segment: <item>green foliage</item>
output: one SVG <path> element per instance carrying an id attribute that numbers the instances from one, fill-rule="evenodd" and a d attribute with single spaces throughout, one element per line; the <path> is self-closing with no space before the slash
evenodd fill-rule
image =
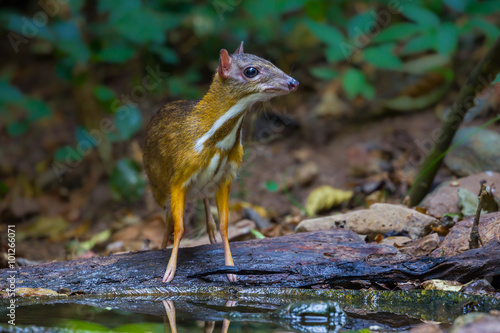
<path id="1" fill-rule="evenodd" d="M 0 79 L 0 119 L 4 119 L 6 124 L 7 132 L 11 137 L 19 137 L 28 131 L 31 125 L 44 118 L 50 117 L 53 113 L 48 106 L 42 101 L 38 99 L 24 96 L 19 89 L 11 85 L 6 77 Z"/>
<path id="2" fill-rule="evenodd" d="M 315 77 L 321 79 L 328 80 L 332 80 L 338 77 L 339 76 L 338 72 L 330 68 L 331 67 L 327 67 L 321 66 L 323 67 L 314 67 L 310 69 L 310 73 Z"/>
<path id="3" fill-rule="evenodd" d="M 130 104 L 126 106 L 120 107 L 114 116 L 114 124 L 117 130 L 115 134 L 115 132 L 110 133 L 109 137 L 111 141 L 126 141 L 128 140 L 141 129 L 142 119 L 141 113 L 137 106 Z"/>
<path id="4" fill-rule="evenodd" d="M 395 23 L 383 30 L 377 35 L 374 37 L 373 41 L 378 43 L 383 42 L 393 42 L 406 39 L 416 34 L 421 31 L 421 27 L 415 24 L 411 23 Z"/>
<path id="5" fill-rule="evenodd" d="M 423 28 L 435 27 L 439 27 L 440 21 L 439 17 L 435 13 L 430 10 L 417 5 L 405 4 L 402 8 L 402 13 L 405 17 L 414 22 L 418 25 Z"/>
<path id="6" fill-rule="evenodd" d="M 438 30 L 436 42 L 436 48 L 438 52 L 442 54 L 449 55 L 455 52 L 457 46 L 458 40 L 458 30 L 454 24 L 448 22 L 441 25 Z"/>
<path id="7" fill-rule="evenodd" d="M 387 70 L 401 70 L 406 56 L 429 51 L 438 53 L 445 56 L 453 56 L 457 49 L 462 36 L 473 33 L 484 34 L 490 43 L 500 35 L 500 29 L 488 20 L 478 15 L 500 12 L 500 1 L 480 2 L 470 0 L 452 0 L 441 3 L 428 1 L 424 2 L 406 3 L 399 7 L 400 13 L 394 13 L 387 10 L 382 14 L 379 8 L 387 9 L 387 1 L 366 1 L 367 9 L 353 15 L 348 20 L 332 15 L 324 17 L 310 15 L 311 19 L 305 20 L 305 25 L 317 39 L 326 45 L 325 54 L 326 60 L 331 63 L 346 63 L 350 66 L 342 75 L 343 87 L 347 97 L 351 99 L 361 95 L 369 100 L 375 96 L 375 91 L 371 83 L 359 70 L 361 63 L 365 62 L 377 68 Z M 313 77 L 330 81 L 338 76 L 332 70 L 324 71 L 314 66 L 310 71 Z M 345 10 L 340 3 L 335 6 L 338 12 Z M 449 15 L 443 15 L 448 10 L 453 12 Z M 458 16 L 457 12 L 466 16 Z"/>
<path id="8" fill-rule="evenodd" d="M 385 44 L 378 46 L 368 47 L 364 50 L 363 55 L 366 62 L 370 63 L 375 66 L 382 69 L 398 69 L 402 67 L 402 62 L 398 57 L 394 55 L 393 49 L 395 48 L 395 44 Z"/>
<path id="9" fill-rule="evenodd" d="M 492 82 L 493 83 L 500 83 L 500 73 L 498 73 L 495 78 Z"/>
<path id="10" fill-rule="evenodd" d="M 332 26 L 324 24 L 319 23 L 311 20 L 307 20 L 305 24 L 318 39 L 323 42 L 331 46 L 336 46 L 345 40 L 341 32 L 336 28 Z"/>
<path id="11" fill-rule="evenodd" d="M 345 72 L 342 80 L 342 84 L 343 88 L 346 92 L 347 96 L 352 99 L 359 95 L 361 95 L 368 99 L 372 99 L 374 97 L 375 93 L 373 86 L 368 83 L 364 74 L 359 70 L 354 68 L 350 68 Z"/>
<path id="12" fill-rule="evenodd" d="M 143 195 L 146 182 L 141 173 L 140 165 L 129 159 L 120 159 L 112 171 L 110 181 L 110 187 L 115 198 L 119 200 L 124 200 L 130 201 L 139 199 Z"/>
<path id="13" fill-rule="evenodd" d="M 250 229 L 250 231 L 255 238 L 258 239 L 264 239 L 266 238 L 262 233 L 255 229 Z"/>
<path id="14" fill-rule="evenodd" d="M 279 185 L 274 181 L 266 180 L 265 182 L 265 186 L 266 190 L 270 192 L 274 192 L 278 191 L 279 187 Z"/>

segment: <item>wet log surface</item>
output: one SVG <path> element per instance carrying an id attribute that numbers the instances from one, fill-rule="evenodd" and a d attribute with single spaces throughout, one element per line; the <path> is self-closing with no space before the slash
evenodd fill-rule
<path id="1" fill-rule="evenodd" d="M 230 243 L 236 268 L 222 266 L 224 261 L 223 249 L 221 244 L 199 246 L 180 250 L 177 272 L 173 282 L 168 285 L 170 292 L 175 291 L 175 287 L 211 287 L 215 286 L 317 288 L 343 288 L 357 289 L 372 286 L 393 287 L 396 283 L 414 281 L 419 282 L 430 279 L 444 279 L 464 282 L 490 275 L 500 275 L 500 242 L 494 240 L 481 248 L 467 251 L 452 257 L 430 258 L 431 257 L 415 258 L 401 253 L 393 246 L 364 243 L 355 232 L 343 229 L 298 234 L 276 238 Z M 86 294 L 118 294 L 131 290 L 159 290 L 166 286 L 161 280 L 170 255 L 170 249 L 137 252 L 94 258 L 44 264 L 17 268 L 14 273 L 6 269 L 0 270 L 0 287 L 6 290 L 9 276 L 16 275 L 16 288 L 45 288 L 57 291 L 61 288 L 67 288 L 73 292 L 80 291 Z M 234 272 L 239 276 L 236 283 L 227 282 L 225 273 Z"/>

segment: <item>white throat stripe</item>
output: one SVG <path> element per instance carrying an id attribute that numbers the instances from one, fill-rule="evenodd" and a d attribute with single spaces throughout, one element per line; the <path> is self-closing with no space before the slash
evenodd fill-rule
<path id="1" fill-rule="evenodd" d="M 240 100 L 218 119 L 216 121 L 209 130 L 201 137 L 197 140 L 194 146 L 195 151 L 199 153 L 203 150 L 205 142 L 230 119 L 231 119 L 239 115 L 257 101 L 261 100 L 265 96 L 264 94 L 256 93 L 243 98 Z"/>
<path id="2" fill-rule="evenodd" d="M 238 130 L 243 120 L 244 116 L 241 116 L 237 123 L 235 125 L 233 129 L 225 138 L 220 141 L 216 143 L 216 147 L 221 149 L 224 150 L 228 150 L 232 148 L 235 145 L 236 137 Z"/>

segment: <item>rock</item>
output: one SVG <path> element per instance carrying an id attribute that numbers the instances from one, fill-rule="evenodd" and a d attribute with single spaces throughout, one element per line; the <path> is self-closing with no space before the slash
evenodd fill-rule
<path id="1" fill-rule="evenodd" d="M 452 256 L 465 251 L 469 249 L 469 243 L 470 233 L 474 217 L 472 217 L 459 222 L 452 228 L 439 247 L 430 254 L 431 257 Z M 488 243 L 498 235 L 500 235 L 500 212 L 491 213 L 482 215 L 479 222 L 479 233 L 484 245 Z"/>
<path id="2" fill-rule="evenodd" d="M 374 204 L 368 209 L 354 211 L 343 214 L 336 215 L 314 219 L 304 220 L 296 227 L 296 232 L 304 232 L 330 229 L 334 227 L 338 227 L 345 223 L 345 227 L 359 234 L 365 235 L 372 234 L 383 234 L 390 231 L 407 231 L 412 239 L 420 237 L 424 235 L 424 231 L 429 225 L 438 223 L 437 219 L 400 205 L 384 204 Z"/>
<path id="3" fill-rule="evenodd" d="M 480 181 L 483 180 L 487 181 L 487 184 L 496 184 L 500 187 L 500 173 L 488 171 L 444 183 L 435 190 L 426 196 L 420 205 L 421 206 L 427 209 L 427 213 L 433 216 L 439 217 L 445 214 L 453 213 L 457 214 L 461 212 L 461 208 L 459 206 L 459 199 L 458 194 L 459 188 L 463 188 L 473 193 L 479 193 L 480 187 Z"/>
<path id="4" fill-rule="evenodd" d="M 460 292 L 466 293 L 470 294 L 481 295 L 495 294 L 496 292 L 495 288 L 486 280 L 485 279 L 481 279 L 479 280 L 473 281 L 464 285 L 461 289 Z"/>
<path id="5" fill-rule="evenodd" d="M 435 232 L 422 238 L 411 241 L 406 243 L 402 246 L 397 248 L 399 251 L 405 254 L 411 255 L 417 257 L 424 256 L 429 254 L 439 246 L 440 242 L 439 236 Z"/>
<path id="6" fill-rule="evenodd" d="M 450 332 L 455 333 L 500 333 L 500 317 L 497 311 L 492 311 L 492 314 L 480 313 L 470 313 L 456 318 L 450 331 Z"/>
<path id="7" fill-rule="evenodd" d="M 465 176 L 489 170 L 500 172 L 500 134 L 492 131 L 475 127 L 465 127 L 459 129 L 456 133 L 453 140 L 452 145 L 456 144 L 463 140 L 466 140 L 446 154 L 444 161 L 446 166 L 456 174 L 460 176 Z"/>

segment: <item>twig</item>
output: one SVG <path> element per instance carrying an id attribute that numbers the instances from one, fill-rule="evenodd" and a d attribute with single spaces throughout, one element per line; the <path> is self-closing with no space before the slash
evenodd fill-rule
<path id="1" fill-rule="evenodd" d="M 477 209 L 473 223 L 470 235 L 469 245 L 469 249 L 474 249 L 479 248 L 479 242 L 484 247 L 482 240 L 480 236 L 478 227 L 482 208 L 484 204 L 485 197 L 488 193 L 486 191 L 486 184 L 485 186 L 486 181 L 482 180 L 481 183 L 481 187 L 480 191 L 478 195 L 478 205 Z"/>
<path id="2" fill-rule="evenodd" d="M 428 193 L 429 189 L 442 162 L 442 158 L 449 147 L 456 132 L 460 125 L 467 110 L 472 107 L 475 94 L 489 84 L 494 78 L 496 73 L 500 71 L 500 63 L 497 58 L 500 58 L 500 38 L 498 38 L 484 57 L 476 66 L 467 82 L 461 89 L 456 101 L 452 106 L 450 114 L 442 123 L 439 135 L 433 148 L 422 164 L 417 179 L 414 183 L 409 192 L 409 206 L 416 206 L 424 197 Z"/>

